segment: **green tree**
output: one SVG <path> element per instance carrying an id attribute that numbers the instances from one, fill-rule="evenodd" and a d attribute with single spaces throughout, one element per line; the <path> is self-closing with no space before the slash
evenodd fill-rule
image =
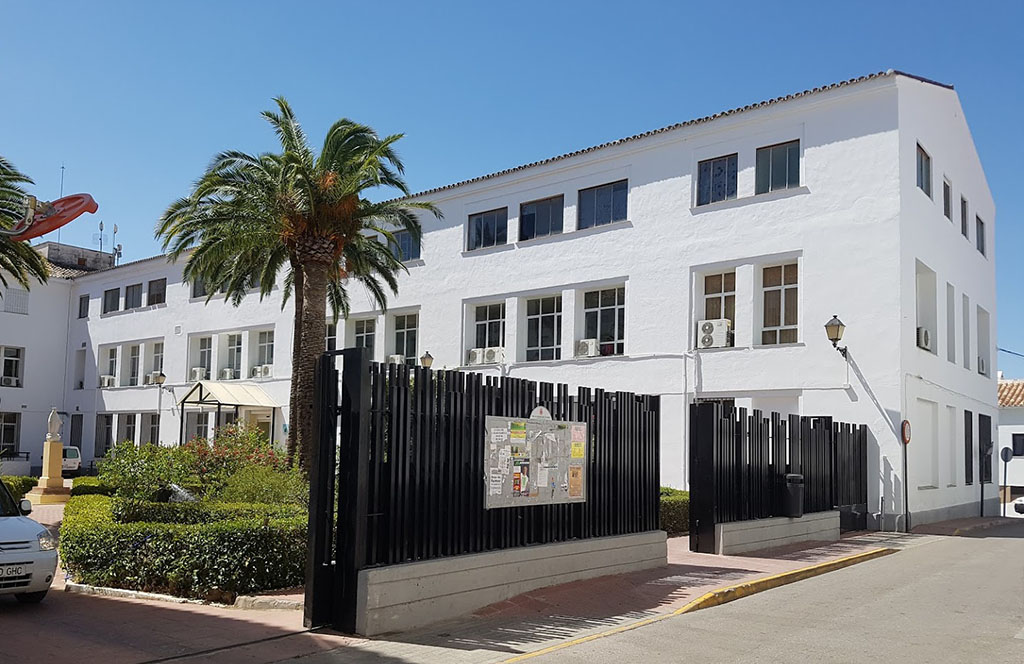
<path id="1" fill-rule="evenodd" d="M 28 242 L 14 241 L 0 233 L 0 283 L 6 288 L 9 284 L 8 279 L 13 278 L 14 282 L 29 290 L 33 278 L 40 283 L 45 283 L 48 277 L 48 265 L 39 253 L 34 250 Z M 31 179 L 17 170 L 8 160 L 0 155 L 0 228 L 9 229 L 22 219 L 26 210 L 24 185 L 33 183 Z"/>
<path id="2" fill-rule="evenodd" d="M 312 441 L 313 376 L 315 360 L 324 349 L 328 302 L 335 320 L 348 314 L 347 285 L 353 280 L 363 285 L 383 310 L 387 306 L 387 291 L 397 292 L 397 274 L 406 268 L 389 247 L 397 230 L 406 230 L 417 243 L 422 235 L 417 210 L 441 216 L 433 204 L 400 199 L 373 202 L 367 196 L 372 191 L 393 189 L 406 198 L 409 194 L 395 146 L 402 134 L 381 137 L 370 127 L 342 118 L 329 128 L 318 155 L 312 149 L 288 102 L 276 97 L 277 110 L 262 113 L 277 134 L 281 152 L 257 155 L 232 150 L 217 155 L 189 195 L 172 203 L 158 224 L 157 234 L 172 261 L 187 255 L 183 271 L 186 281 L 203 280 L 208 286 L 209 297 L 222 290 L 225 298 L 239 304 L 248 290 L 258 287 L 261 299 L 270 293 L 280 272 L 285 269 L 285 301 L 295 292 L 293 367 L 288 452 L 308 471 Z"/>

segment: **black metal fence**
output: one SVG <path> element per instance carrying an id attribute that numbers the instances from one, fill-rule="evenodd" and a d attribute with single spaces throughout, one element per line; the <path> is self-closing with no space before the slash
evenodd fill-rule
<path id="1" fill-rule="evenodd" d="M 799 473 L 804 477 L 804 513 L 840 509 L 841 527 L 845 530 L 866 528 L 867 488 L 867 426 L 834 421 L 829 417 L 763 415 L 761 411 L 729 408 L 716 402 L 691 404 L 690 419 L 691 550 L 703 552 L 715 552 L 714 524 L 782 516 L 786 473 Z"/>
<path id="2" fill-rule="evenodd" d="M 310 546 L 307 574 L 305 619 L 307 626 L 333 625 L 348 632 L 354 630 L 357 570 L 369 567 L 561 541 L 650 531 L 658 528 L 659 494 L 659 397 L 581 387 L 571 396 L 568 386 L 401 365 L 372 363 L 361 348 L 326 353 L 317 364 L 316 426 L 319 443 L 311 473 Z M 587 421 L 590 435 L 586 503 L 485 509 L 484 418 L 489 415 L 527 417 L 538 404 L 547 407 L 555 420 Z M 337 354 L 344 357 L 340 383 L 335 363 Z"/>

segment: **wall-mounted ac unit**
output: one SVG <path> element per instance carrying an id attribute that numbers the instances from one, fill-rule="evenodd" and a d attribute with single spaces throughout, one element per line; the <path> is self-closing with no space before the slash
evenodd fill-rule
<path id="1" fill-rule="evenodd" d="M 273 365 L 269 364 L 265 364 L 260 366 L 261 376 L 264 377 L 271 377 L 273 374 Z"/>
<path id="2" fill-rule="evenodd" d="M 932 339 L 930 331 L 924 327 L 918 327 L 916 331 L 916 338 L 918 347 L 928 351 L 932 351 Z"/>
<path id="3" fill-rule="evenodd" d="M 581 339 L 576 343 L 575 356 L 578 357 L 594 357 L 600 355 L 600 351 L 597 339 Z"/>
<path id="4" fill-rule="evenodd" d="M 8 376 L 0 377 L 0 386 L 7 387 L 20 387 L 20 378 Z"/>
<path id="5" fill-rule="evenodd" d="M 162 372 L 158 371 L 154 371 L 147 374 L 144 378 L 144 384 L 158 384 L 159 378 Z"/>
<path id="6" fill-rule="evenodd" d="M 733 344 L 731 325 L 730 319 L 710 319 L 698 321 L 698 349 L 731 347 Z"/>
<path id="7" fill-rule="evenodd" d="M 388 364 L 405 364 L 405 356 L 401 354 L 393 354 L 388 356 Z"/>
<path id="8" fill-rule="evenodd" d="M 207 375 L 207 369 L 204 367 L 193 367 L 190 372 L 191 380 L 194 382 L 205 380 Z"/>
<path id="9" fill-rule="evenodd" d="M 114 387 L 116 380 L 115 376 L 109 375 L 100 375 L 100 388 L 107 388 Z"/>
<path id="10" fill-rule="evenodd" d="M 262 376 L 262 371 L 261 366 L 257 365 L 250 368 L 250 378 L 258 378 Z"/>
<path id="11" fill-rule="evenodd" d="M 234 369 L 229 367 L 225 367 L 220 372 L 220 380 L 234 380 Z"/>
<path id="12" fill-rule="evenodd" d="M 977 365 L 979 374 L 986 375 L 988 374 L 987 364 L 985 358 L 981 356 L 978 357 Z"/>
<path id="13" fill-rule="evenodd" d="M 504 349 L 501 347 L 488 347 L 484 348 L 475 348 L 470 350 L 468 365 L 497 364 L 502 363 L 504 359 Z"/>

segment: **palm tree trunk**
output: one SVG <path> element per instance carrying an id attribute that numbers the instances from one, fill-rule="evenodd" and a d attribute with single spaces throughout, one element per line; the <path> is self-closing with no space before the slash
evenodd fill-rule
<path id="1" fill-rule="evenodd" d="M 299 257 L 303 271 L 300 342 L 297 362 L 293 369 L 294 400 L 292 410 L 296 416 L 297 448 L 299 460 L 304 473 L 308 476 L 313 453 L 318 441 L 313 440 L 313 405 L 315 394 L 314 372 L 316 360 L 324 351 L 324 341 L 326 329 L 326 305 L 329 262 L 325 262 L 314 248 L 314 258 L 308 261 L 309 252 L 300 252 Z"/>
<path id="2" fill-rule="evenodd" d="M 303 270 L 293 254 L 290 259 L 293 277 L 293 300 L 294 306 L 292 360 L 293 371 L 299 365 L 302 336 L 302 316 L 304 297 L 303 289 L 304 285 Z M 288 430 L 286 449 L 288 460 L 294 465 L 297 451 L 297 381 L 293 379 L 290 383 Z"/>

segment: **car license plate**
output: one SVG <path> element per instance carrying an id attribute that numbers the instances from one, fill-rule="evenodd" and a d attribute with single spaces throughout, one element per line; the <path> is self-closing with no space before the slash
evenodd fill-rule
<path id="1" fill-rule="evenodd" d="M 23 576 L 25 573 L 25 567 L 21 565 L 6 566 L 0 565 L 0 578 L 9 577 L 14 577 Z"/>

